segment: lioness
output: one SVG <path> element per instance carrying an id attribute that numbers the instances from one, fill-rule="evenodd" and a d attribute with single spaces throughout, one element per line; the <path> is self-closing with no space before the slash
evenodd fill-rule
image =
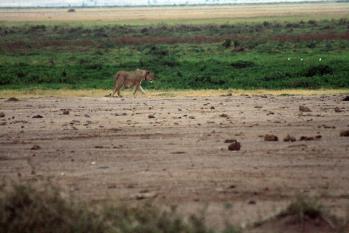
<path id="1" fill-rule="evenodd" d="M 114 96 L 116 92 L 119 98 L 120 97 L 121 97 L 120 93 L 120 89 L 123 87 L 128 88 L 135 87 L 133 94 L 134 96 L 139 89 L 144 95 L 145 93 L 141 85 L 142 80 L 151 81 L 155 79 L 154 74 L 147 70 L 139 69 L 134 70 L 136 71 L 120 71 L 115 74 L 114 79 L 114 88 L 113 92 L 111 96 Z"/>

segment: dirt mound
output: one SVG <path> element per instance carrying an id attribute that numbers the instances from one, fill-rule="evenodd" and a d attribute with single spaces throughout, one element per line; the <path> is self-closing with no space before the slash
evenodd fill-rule
<path id="1" fill-rule="evenodd" d="M 11 97 L 6 100 L 8 101 L 15 101 L 13 102 L 18 101 L 19 101 L 19 99 L 15 97 Z"/>
<path id="2" fill-rule="evenodd" d="M 260 225 L 251 231 L 248 232 L 253 233 L 263 233 L 267 232 L 284 233 L 333 233 L 337 231 L 326 221 L 322 218 L 315 218 L 305 217 L 301 222 L 297 216 L 287 215 L 285 216 L 279 216 Z"/>
<path id="3" fill-rule="evenodd" d="M 278 137 L 276 135 L 270 134 L 266 134 L 264 137 L 264 141 L 278 141 Z"/>

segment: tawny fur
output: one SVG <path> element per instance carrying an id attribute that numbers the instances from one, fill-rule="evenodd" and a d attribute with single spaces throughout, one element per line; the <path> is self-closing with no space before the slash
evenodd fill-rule
<path id="1" fill-rule="evenodd" d="M 122 87 L 129 88 L 135 87 L 134 90 L 133 94 L 134 96 L 139 89 L 144 95 L 145 93 L 141 85 L 141 84 L 143 80 L 150 81 L 154 80 L 154 75 L 150 72 L 147 70 L 137 69 L 134 71 L 120 71 L 115 74 L 114 79 L 114 87 L 112 95 L 113 96 L 114 96 L 116 92 L 118 97 L 121 97 L 120 91 Z"/>

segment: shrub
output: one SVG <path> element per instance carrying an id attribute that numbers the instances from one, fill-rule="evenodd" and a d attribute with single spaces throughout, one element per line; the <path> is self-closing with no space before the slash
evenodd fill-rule
<path id="1" fill-rule="evenodd" d="M 272 73 L 268 75 L 267 75 L 264 77 L 263 78 L 264 81 L 275 81 L 284 79 L 288 79 L 288 78 L 292 77 L 292 74 L 288 73 L 290 72 L 285 72 L 277 71 Z"/>
<path id="2" fill-rule="evenodd" d="M 36 190 L 29 186 L 21 185 L 16 185 L 10 190 L 6 190 L 4 195 L 1 196 L 0 201 L 0 232 L 5 233 L 19 232 L 23 233 L 42 232 L 60 233 L 63 232 L 68 233 L 73 232 L 100 233 L 105 232 L 106 228 L 102 223 L 101 219 L 95 214 L 89 211 L 84 206 L 79 206 L 63 199 L 57 190 L 53 189 L 49 189 L 40 191 Z"/>
<path id="3" fill-rule="evenodd" d="M 5 233 L 13 233 L 17 232 L 26 233 L 40 232 L 61 233 L 105 233 L 109 232 L 126 233 L 133 233 L 137 232 L 148 233 L 200 233 L 212 233 L 217 232 L 208 228 L 204 222 L 205 220 L 204 216 L 197 216 L 193 215 L 186 221 L 176 213 L 176 208 L 174 207 L 169 210 L 161 210 L 150 204 L 134 207 L 108 205 L 103 205 L 98 208 L 94 212 L 84 204 L 62 198 L 58 190 L 49 186 L 43 190 L 26 185 L 16 185 L 12 187 L 1 187 L 2 194 L 0 197 L 0 232 Z M 237 233 L 238 231 L 232 226 L 228 226 L 223 232 Z"/>
<path id="4" fill-rule="evenodd" d="M 333 74 L 334 72 L 333 68 L 327 65 L 321 64 L 319 65 L 315 65 L 308 67 L 305 71 L 304 69 L 303 75 L 307 77 L 320 76 L 328 75 L 329 74 Z"/>
<path id="5" fill-rule="evenodd" d="M 222 45 L 224 48 L 228 48 L 231 47 L 232 43 L 231 39 L 228 39 L 224 40 L 224 41 Z"/>
<path id="6" fill-rule="evenodd" d="M 233 67 L 239 69 L 251 67 L 256 66 L 256 64 L 254 62 L 250 61 L 238 60 L 240 61 L 236 61 L 230 64 Z"/>
<path id="7" fill-rule="evenodd" d="M 294 201 L 288 206 L 286 210 L 281 213 L 280 216 L 290 215 L 295 216 L 301 221 L 303 221 L 305 217 L 306 218 L 314 219 L 318 218 L 323 217 L 324 213 L 324 209 L 322 205 L 315 199 L 314 199 L 307 197 L 302 196 L 298 196 L 295 201 Z"/>

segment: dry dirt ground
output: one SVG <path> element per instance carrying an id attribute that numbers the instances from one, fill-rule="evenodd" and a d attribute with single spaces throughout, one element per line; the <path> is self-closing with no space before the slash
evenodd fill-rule
<path id="1" fill-rule="evenodd" d="M 198 20 L 207 19 L 205 20 L 220 19 L 226 20 L 233 19 L 247 19 L 271 17 L 294 17 L 297 21 L 299 16 L 317 18 L 332 18 L 347 17 L 349 13 L 349 3 L 318 3 L 316 4 L 277 4 L 243 5 L 221 6 L 207 6 L 185 7 L 163 7 L 109 8 L 96 8 L 78 9 L 73 13 L 67 12 L 67 9 L 0 9 L 0 21 L 7 22 L 45 22 L 74 21 L 82 23 L 84 21 L 94 21 L 119 23 L 127 23 L 125 24 L 135 23 L 144 24 L 159 21 L 169 21 Z"/>
<path id="2" fill-rule="evenodd" d="M 344 95 L 314 96 L 304 96 L 242 95 L 238 96 L 199 97 L 139 97 L 135 98 L 81 97 L 49 97 L 21 98 L 17 101 L 10 101 L 6 98 L 0 99 L 0 173 L 2 179 L 21 179 L 28 182 L 47 179 L 79 198 L 94 202 L 116 200 L 128 203 L 139 203 L 151 201 L 159 205 L 178 205 L 179 211 L 189 213 L 205 209 L 208 221 L 212 226 L 221 226 L 226 220 L 245 227 L 274 215 L 284 208 L 294 197 L 300 194 L 317 196 L 330 210 L 342 215 L 349 204 L 349 137 L 340 137 L 340 131 L 349 129 L 349 102 L 342 101 Z M 241 144 L 241 151 L 229 151 L 225 139 L 237 139 Z M 280 141 L 264 141 L 264 134 L 275 134 Z M 296 138 L 296 142 L 283 142 L 284 137 L 288 134 Z M 310 108 L 311 112 L 303 112 L 298 109 L 300 105 Z M 313 137 L 314 140 L 299 140 L 302 136 Z"/>

